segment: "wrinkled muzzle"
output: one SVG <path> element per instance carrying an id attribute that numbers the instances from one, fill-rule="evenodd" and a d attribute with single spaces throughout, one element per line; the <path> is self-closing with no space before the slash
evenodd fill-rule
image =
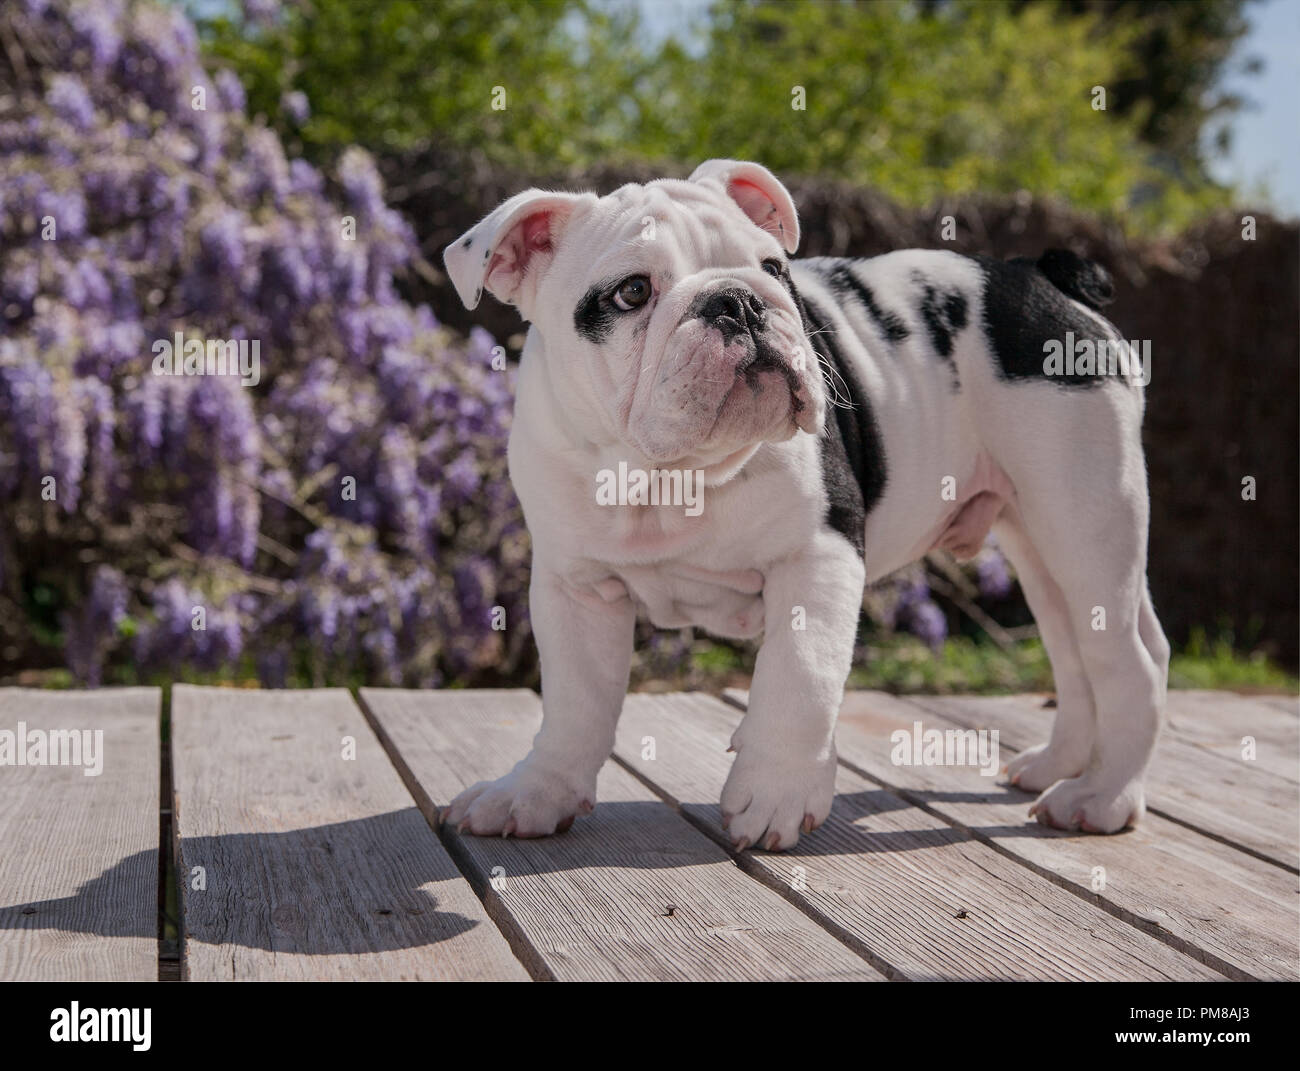
<path id="1" fill-rule="evenodd" d="M 657 362 L 649 366 L 650 383 L 635 394 L 627 431 L 634 444 L 652 459 L 670 460 L 688 456 L 723 456 L 763 441 L 786 441 L 800 430 L 819 435 L 824 419 L 824 397 L 818 365 L 796 313 L 789 306 L 731 279 L 705 288 L 692 298 L 664 341 Z"/>

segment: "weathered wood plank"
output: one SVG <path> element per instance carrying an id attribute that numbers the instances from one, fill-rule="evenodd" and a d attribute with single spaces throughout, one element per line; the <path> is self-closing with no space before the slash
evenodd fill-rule
<path id="1" fill-rule="evenodd" d="M 1300 718 L 1300 697 L 1295 696 L 1262 695 L 1253 697 L 1258 701 L 1275 709 L 1283 712 L 1293 718 Z"/>
<path id="2" fill-rule="evenodd" d="M 184 977 L 197 980 L 246 979 L 526 979 L 527 974 L 421 815 L 348 692 L 338 689 L 280 692 L 177 686 L 172 699 L 173 780 L 184 930 Z M 196 888 L 196 868 L 202 868 L 207 888 Z M 355 758 L 344 757 L 348 739 L 354 742 Z"/>
<path id="3" fill-rule="evenodd" d="M 897 766 L 892 763 L 890 734 L 920 721 L 925 728 L 952 729 L 962 725 L 905 699 L 876 692 L 847 692 L 836 733 L 840 760 L 1013 856 L 1182 949 L 1235 976 L 1293 980 L 1300 976 L 1300 957 L 1297 953 L 1297 878 L 1277 867 L 1150 812 L 1137 829 L 1111 838 L 1050 830 L 1026 817 L 1034 795 L 997 783 L 970 767 Z M 1003 746 L 1003 763 L 1015 749 Z"/>
<path id="4" fill-rule="evenodd" d="M 0 729 L 16 735 L 21 721 L 26 733 L 77 730 L 102 733 L 101 744 L 81 756 L 82 765 L 0 765 L 0 980 L 157 980 L 159 860 L 158 856 L 160 785 L 159 738 L 160 690 L 153 688 L 128 688 L 79 693 L 0 688 Z M 102 772 L 86 776 L 98 764 Z"/>
<path id="5" fill-rule="evenodd" d="M 1241 696 L 1229 693 L 1198 690 L 1170 691 L 1167 707 L 1167 730 L 1178 738 L 1219 755 L 1235 763 L 1246 763 L 1292 782 L 1300 782 L 1300 718 L 1262 699 L 1273 697 Z M 1243 740 L 1248 736 L 1254 741 L 1254 757 L 1246 760 Z"/>
<path id="6" fill-rule="evenodd" d="M 1218 973 L 1102 911 L 932 815 L 846 769 L 841 769 L 831 819 L 789 853 L 745 852 L 738 857 L 741 866 L 788 891 L 806 910 L 840 932 L 848 933 L 897 976 L 913 979 L 1199 979 L 1222 977 Z M 662 696 L 632 695 L 625 704 L 615 755 L 657 786 L 718 841 L 726 844 L 716 801 L 731 763 L 724 750 L 741 713 L 716 699 L 698 694 Z M 655 759 L 642 758 L 641 742 L 646 737 L 655 738 Z"/>
<path id="7" fill-rule="evenodd" d="M 444 833 L 466 872 L 475 875 L 502 925 L 530 946 L 534 973 L 558 979 L 880 979 L 882 975 L 775 893 L 736 870 L 724 853 L 622 768 L 611 762 L 599 774 L 597 809 L 560 836 L 529 841 Z M 540 699 L 528 691 L 461 691 L 427 692 L 363 689 L 361 697 L 423 811 L 430 816 L 467 785 L 504 774 L 525 754 L 541 719 Z"/>
<path id="8" fill-rule="evenodd" d="M 1172 732 L 1162 735 L 1147 778 L 1147 808 L 1239 846 L 1294 871 L 1300 869 L 1300 786 L 1240 757 L 1240 748 L 1230 756 L 1208 751 Z M 1019 750 L 1046 740 L 1056 710 L 1042 708 L 1042 696 L 952 697 L 912 696 L 914 704 L 971 728 L 999 728 L 1003 745 Z M 1226 707 L 1236 698 L 1221 692 Z M 1170 693 L 1176 711 L 1179 703 L 1176 693 Z"/>

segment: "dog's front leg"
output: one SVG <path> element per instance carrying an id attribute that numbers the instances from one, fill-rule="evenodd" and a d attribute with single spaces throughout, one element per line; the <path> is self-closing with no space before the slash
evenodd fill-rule
<path id="1" fill-rule="evenodd" d="M 595 804 L 597 774 L 613 749 L 617 721 L 627 688 L 636 611 L 626 593 L 608 603 L 597 594 L 570 588 L 553 572 L 535 560 L 530 587 L 530 614 L 541 657 L 543 722 L 529 755 L 497 781 L 476 783 L 459 794 L 443 815 L 443 820 L 478 835 L 544 836 L 567 829 L 578 815 L 589 813 Z"/>
<path id="2" fill-rule="evenodd" d="M 763 588 L 765 636 L 756 661 L 747 714 L 731 738 L 737 756 L 722 793 L 723 822 L 738 848 L 755 845 L 771 850 L 791 848 L 802 832 L 809 832 L 828 818 L 833 800 L 836 759 L 833 732 L 852 658 L 865 578 L 864 564 L 855 549 L 839 534 L 823 529 L 804 551 L 767 569 Z"/>

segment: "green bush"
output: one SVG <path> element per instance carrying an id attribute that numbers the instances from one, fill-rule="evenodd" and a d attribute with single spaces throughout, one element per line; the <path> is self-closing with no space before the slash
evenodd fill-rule
<path id="1" fill-rule="evenodd" d="M 253 112 L 262 112 L 319 163 L 353 142 L 384 156 L 429 147 L 474 152 L 514 172 L 542 174 L 631 160 L 681 167 L 715 155 L 758 159 L 779 172 L 815 174 L 872 186 L 904 204 L 923 204 L 948 194 L 1029 192 L 1059 198 L 1140 229 L 1174 231 L 1230 196 L 1206 177 L 1199 142 L 1186 133 L 1215 110 L 1180 98 L 1178 141 L 1162 144 L 1154 94 L 1134 74 L 1155 29 L 1190 26 L 1196 14 L 1139 5 L 1117 10 L 1056 3 L 1014 4 L 985 0 L 775 3 L 768 0 L 715 3 L 697 27 L 654 44 L 634 9 L 567 0 L 547 3 L 391 0 L 301 0 L 254 21 L 192 2 L 210 54 L 239 71 Z M 1177 83 L 1184 98 L 1197 99 L 1241 28 L 1234 16 L 1240 0 L 1215 0 L 1225 17 L 1210 30 L 1184 34 L 1166 63 L 1187 77 Z"/>

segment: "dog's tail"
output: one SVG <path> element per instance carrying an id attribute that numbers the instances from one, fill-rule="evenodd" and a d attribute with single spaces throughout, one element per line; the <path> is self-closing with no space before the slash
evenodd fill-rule
<path id="1" fill-rule="evenodd" d="M 1103 267 L 1068 250 L 1062 249 L 1048 249 L 1036 262 L 1036 267 L 1048 280 L 1062 292 L 1095 310 L 1099 310 L 1114 300 L 1114 288 L 1111 276 Z"/>

